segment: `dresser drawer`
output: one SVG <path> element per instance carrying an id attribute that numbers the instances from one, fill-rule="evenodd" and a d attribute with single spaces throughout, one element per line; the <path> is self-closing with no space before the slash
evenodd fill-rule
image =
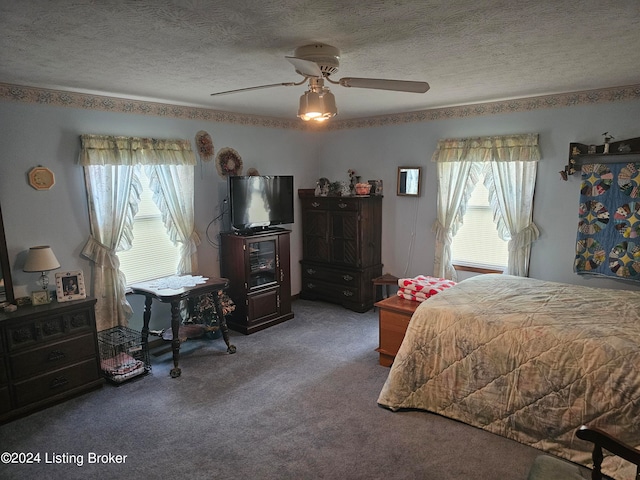
<path id="1" fill-rule="evenodd" d="M 94 331 L 93 310 L 82 309 L 64 314 L 65 330 L 70 333 L 78 333 L 84 331 Z"/>
<path id="2" fill-rule="evenodd" d="M 84 386 L 89 383 L 100 379 L 100 373 L 97 366 L 96 359 L 92 358 L 83 362 L 20 382 L 14 384 L 15 395 L 17 403 L 17 407 L 22 407 L 30 404 L 76 388 Z"/>
<path id="3" fill-rule="evenodd" d="M 34 345 L 39 342 L 57 338 L 64 335 L 64 320 L 63 315 L 56 315 L 48 318 L 36 321 L 27 321 L 7 327 L 8 345 L 9 351 L 13 351 L 22 348 L 26 348 Z"/>
<path id="4" fill-rule="evenodd" d="M 312 281 L 322 281 L 355 287 L 360 284 L 360 278 L 361 274 L 358 272 L 345 271 L 330 269 L 320 266 L 311 265 L 307 264 L 303 264 L 303 282 Z"/>
<path id="5" fill-rule="evenodd" d="M 306 197 L 301 198 L 301 202 L 303 210 L 322 210 L 345 211 L 358 211 L 359 206 L 355 198 L 343 197 Z"/>
<path id="6" fill-rule="evenodd" d="M 34 346 L 38 344 L 53 341 L 69 333 L 76 333 L 93 330 L 91 311 L 84 309 L 61 314 L 53 315 L 46 318 L 33 321 L 24 321 L 7 327 L 8 347 L 10 352 L 20 349 Z"/>
<path id="7" fill-rule="evenodd" d="M 309 279 L 304 280 L 302 285 L 303 291 L 314 296 L 318 296 L 339 302 L 346 300 L 351 301 L 359 301 L 360 293 L 359 289 L 355 286 L 342 285 L 335 283 L 331 283 L 319 280 Z"/>
<path id="8" fill-rule="evenodd" d="M 328 199 L 327 197 L 307 197 L 300 199 L 301 205 L 304 210 L 327 210 L 329 206 Z"/>
<path id="9" fill-rule="evenodd" d="M 93 333 L 88 334 L 57 342 L 47 342 L 45 346 L 14 354 L 10 358 L 12 378 L 19 379 L 27 376 L 39 374 L 51 370 L 82 360 L 89 357 L 96 358 L 96 345 Z"/>

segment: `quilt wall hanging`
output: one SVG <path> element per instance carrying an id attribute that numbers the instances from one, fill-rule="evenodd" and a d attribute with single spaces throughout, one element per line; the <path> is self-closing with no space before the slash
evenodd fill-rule
<path id="1" fill-rule="evenodd" d="M 608 276 L 628 280 L 640 281 L 640 163 L 611 163 L 607 164 L 587 164 L 582 166 L 582 176 L 575 262 L 574 271 L 579 274 L 592 274 Z"/>

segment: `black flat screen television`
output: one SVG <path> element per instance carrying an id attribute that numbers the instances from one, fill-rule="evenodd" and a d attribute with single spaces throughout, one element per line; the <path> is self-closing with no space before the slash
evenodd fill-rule
<path id="1" fill-rule="evenodd" d="M 229 176 L 228 181 L 231 225 L 233 229 L 243 231 L 262 230 L 274 225 L 289 224 L 294 223 L 294 211 L 293 176 Z"/>

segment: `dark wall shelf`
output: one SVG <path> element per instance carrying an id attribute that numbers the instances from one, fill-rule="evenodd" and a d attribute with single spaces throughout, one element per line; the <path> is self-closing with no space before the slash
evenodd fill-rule
<path id="1" fill-rule="evenodd" d="M 640 153 L 617 153 L 612 154 L 584 154 L 573 157 L 576 166 L 580 166 L 584 165 L 597 163 L 601 164 L 618 163 L 635 163 L 640 162 Z"/>
<path id="2" fill-rule="evenodd" d="M 572 175 L 584 165 L 593 164 L 639 163 L 640 163 L 640 136 L 636 138 L 599 145 L 588 145 L 580 143 L 570 143 L 569 159 L 569 163 L 559 172 L 563 180 L 567 180 L 569 175 Z M 589 153 L 589 151 L 595 151 L 595 153 Z"/>

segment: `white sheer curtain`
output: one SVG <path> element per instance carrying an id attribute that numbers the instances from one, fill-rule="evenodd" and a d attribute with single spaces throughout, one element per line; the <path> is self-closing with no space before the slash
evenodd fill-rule
<path id="1" fill-rule="evenodd" d="M 438 183 L 437 219 L 432 228 L 436 235 L 436 246 L 434 268 L 434 275 L 441 278 L 445 278 L 457 281 L 457 276 L 452 264 L 451 245 L 453 238 L 461 226 L 471 192 L 478 181 L 482 165 L 483 164 L 465 161 L 458 162 L 442 162 L 437 164 Z"/>
<path id="2" fill-rule="evenodd" d="M 485 171 L 485 184 L 490 192 L 490 201 L 500 237 L 509 241 L 509 262 L 507 274 L 527 276 L 530 245 L 539 235 L 537 227 L 532 223 L 532 210 L 537 161 L 540 157 L 537 133 L 506 136 L 440 140 L 432 158 L 438 168 L 438 194 L 437 219 L 432 229 L 436 232 L 436 247 L 434 267 L 434 275 L 454 280 L 456 276 L 451 257 L 451 242 L 462 222 L 471 193 L 485 164 L 489 162 L 490 168 Z"/>
<path id="3" fill-rule="evenodd" d="M 491 174 L 485 176 L 485 185 L 489 191 L 489 198 L 500 239 L 508 240 L 509 253 L 507 274 L 519 276 L 528 276 L 531 245 L 539 236 L 539 230 L 533 222 L 533 204 L 537 165 L 540 155 L 537 136 L 529 135 L 496 138 L 490 168 Z"/>
<path id="4" fill-rule="evenodd" d="M 196 272 L 198 268 L 197 259 L 197 247 L 200 243 L 200 239 L 195 231 L 194 216 L 194 168 L 189 165 L 154 165 L 147 168 L 147 174 L 150 179 L 150 187 L 153 192 L 153 198 L 161 213 L 171 241 L 175 244 L 180 244 L 181 251 L 177 274 Z"/>
<path id="5" fill-rule="evenodd" d="M 137 212 L 140 196 L 141 186 L 135 172 L 135 165 L 190 165 L 191 170 L 196 161 L 189 141 L 93 135 L 81 135 L 80 163 L 84 168 L 88 200 L 91 234 L 81 254 L 93 262 L 93 290 L 98 301 L 96 305 L 96 320 L 99 331 L 119 325 L 126 325 L 132 311 L 126 299 L 124 277 L 119 270 L 119 261 L 115 252 L 131 248 L 133 219 Z M 165 208 L 176 200 L 168 199 L 163 204 Z M 171 218 L 171 214 L 160 208 L 165 218 Z M 193 207 L 190 211 L 193 216 Z"/>

